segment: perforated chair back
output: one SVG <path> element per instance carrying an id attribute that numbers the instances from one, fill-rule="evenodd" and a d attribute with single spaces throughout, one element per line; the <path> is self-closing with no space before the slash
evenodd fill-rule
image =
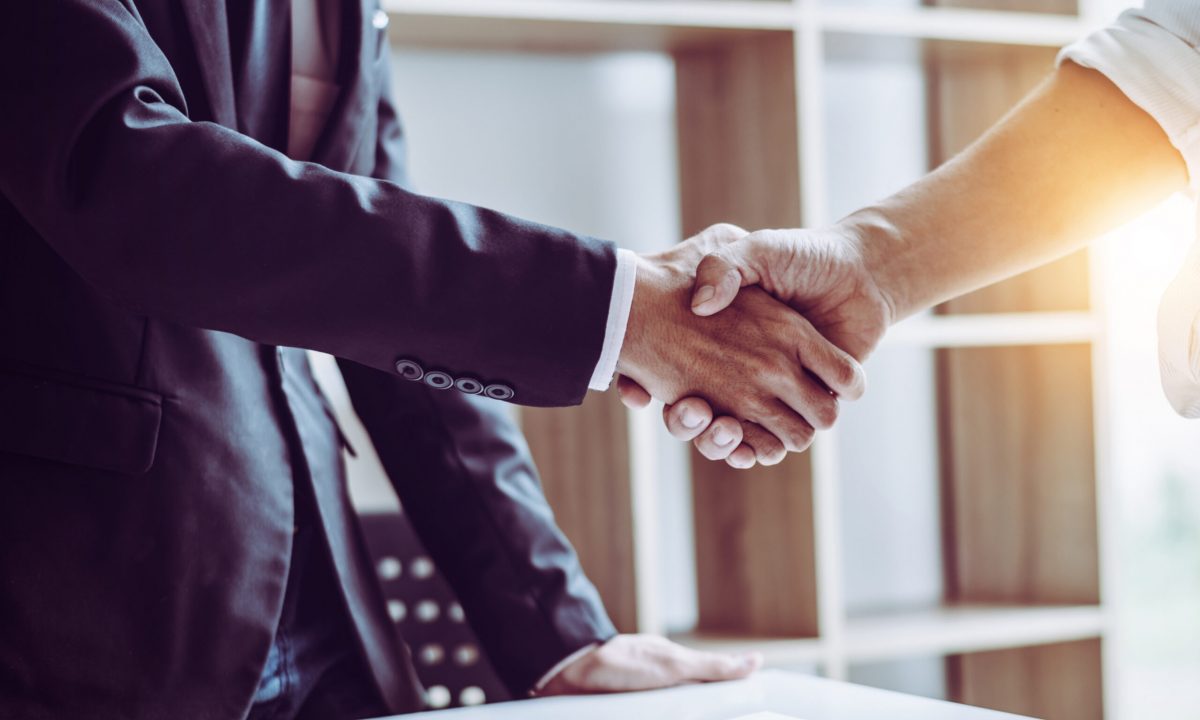
<path id="1" fill-rule="evenodd" d="M 387 601 L 388 612 L 402 638 L 411 648 L 418 675 L 426 689 L 427 704 L 434 709 L 474 705 L 511 699 L 481 649 L 475 634 L 467 623 L 457 597 L 432 562 L 407 519 L 402 513 L 370 513 L 360 515 L 365 538 Z"/>

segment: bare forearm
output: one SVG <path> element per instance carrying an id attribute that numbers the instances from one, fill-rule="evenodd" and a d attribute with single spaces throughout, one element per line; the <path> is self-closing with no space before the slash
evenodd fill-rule
<path id="1" fill-rule="evenodd" d="M 893 302 L 895 319 L 1066 254 L 1139 214 L 1186 184 L 1185 162 L 1158 125 L 1101 74 L 1067 62 L 1013 111 L 971 147 L 928 176 L 896 194 L 843 220 L 841 224 L 863 239 L 865 258 L 880 286 Z"/>

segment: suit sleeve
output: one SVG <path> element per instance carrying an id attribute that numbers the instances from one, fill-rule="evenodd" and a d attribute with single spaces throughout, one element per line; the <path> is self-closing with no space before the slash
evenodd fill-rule
<path id="1" fill-rule="evenodd" d="M 20 0 L 0 9 L 0 172 L 0 191 L 65 261 L 98 290 L 138 314 L 237 334 L 262 343 L 317 349 L 386 371 L 401 357 L 447 373 L 512 387 L 514 402 L 535 405 L 572 405 L 581 401 L 600 352 L 616 262 L 612 245 L 479 208 L 413 194 L 395 183 L 338 173 L 314 164 L 295 162 L 249 138 L 212 123 L 190 121 L 175 73 L 133 9 L 118 0 Z"/>
<path id="2" fill-rule="evenodd" d="M 593 585 L 588 581 L 570 544 L 558 528 L 540 486 L 538 474 L 521 433 L 504 407 L 496 402 L 428 388 L 344 360 L 339 364 L 353 403 L 416 530 L 457 593 L 490 658 L 514 696 L 523 696 L 550 668 L 575 651 L 611 637 L 616 632 Z M 383 62 L 375 175 L 404 185 L 407 181 L 403 130 L 392 98 L 390 62 Z"/>
<path id="3" fill-rule="evenodd" d="M 524 696 L 556 663 L 582 647 L 611 638 L 616 632 L 595 589 L 582 570 L 576 554 L 555 523 L 524 439 L 500 402 L 406 382 L 352 362 L 339 361 L 355 410 L 364 424 L 410 521 L 438 566 L 457 593 L 468 618 L 502 679 L 515 697 Z"/>

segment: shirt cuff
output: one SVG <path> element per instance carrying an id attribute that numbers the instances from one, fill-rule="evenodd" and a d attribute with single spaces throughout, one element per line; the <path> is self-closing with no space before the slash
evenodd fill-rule
<path id="1" fill-rule="evenodd" d="M 1200 184 L 1200 126 L 1196 123 L 1200 114 L 1200 52 L 1187 39 L 1188 32 L 1195 29 L 1197 18 L 1185 19 L 1163 12 L 1163 6 L 1171 3 L 1161 3 L 1154 6 L 1158 14 L 1145 10 L 1128 10 L 1113 25 L 1093 33 L 1062 50 L 1057 59 L 1058 64 L 1068 60 L 1103 74 L 1133 102 L 1146 112 L 1159 124 L 1185 160 L 1193 190 Z"/>
<path id="2" fill-rule="evenodd" d="M 617 261 L 602 350 L 588 385 L 589 390 L 603 391 L 607 390 L 616 371 L 617 362 L 621 351 L 629 317 L 636 281 L 637 255 L 628 249 L 617 249 Z"/>
<path id="3" fill-rule="evenodd" d="M 576 661 L 594 650 L 603 643 L 598 640 L 580 648 L 564 658 L 557 663 L 539 679 L 530 692 L 530 696 L 538 695 L 545 687 L 551 681 L 561 672 L 567 667 Z"/>

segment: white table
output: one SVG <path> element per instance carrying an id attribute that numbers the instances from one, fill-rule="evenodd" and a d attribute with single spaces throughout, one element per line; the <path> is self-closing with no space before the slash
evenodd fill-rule
<path id="1" fill-rule="evenodd" d="M 395 720 L 729 720 L 754 713 L 769 711 L 800 720 L 1018 720 L 1018 716 L 775 670 L 765 670 L 744 681 L 698 685 L 650 692 L 573 697 L 548 698 L 397 716 Z"/>

